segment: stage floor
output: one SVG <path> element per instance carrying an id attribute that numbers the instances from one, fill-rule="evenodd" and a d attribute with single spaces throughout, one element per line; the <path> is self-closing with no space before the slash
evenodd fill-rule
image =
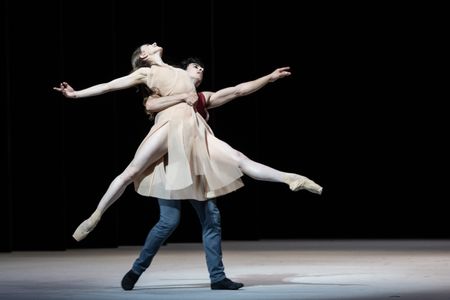
<path id="1" fill-rule="evenodd" d="M 121 277 L 129 270 L 141 247 L 122 247 L 110 249 L 74 249 L 65 251 L 0 253 L 0 299 L 15 300 L 31 299 L 36 300 L 70 299 L 103 300 L 125 299 L 166 300 L 239 299 L 270 300 L 327 299 L 414 299 L 421 300 L 450 299 L 450 240 L 264 240 L 260 241 L 223 241 L 223 258 L 227 276 L 233 280 L 243 282 L 245 287 L 237 291 L 220 291 L 210 289 L 202 244 L 180 243 L 163 246 L 150 267 L 141 277 L 132 291 L 123 291 L 120 286 Z"/>

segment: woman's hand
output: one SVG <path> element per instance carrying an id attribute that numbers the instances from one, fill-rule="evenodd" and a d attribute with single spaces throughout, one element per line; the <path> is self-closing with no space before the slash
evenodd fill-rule
<path id="1" fill-rule="evenodd" d="M 62 93 L 65 97 L 70 98 L 76 98 L 76 91 L 66 82 L 62 82 L 59 87 L 54 87 L 53 89 Z"/>

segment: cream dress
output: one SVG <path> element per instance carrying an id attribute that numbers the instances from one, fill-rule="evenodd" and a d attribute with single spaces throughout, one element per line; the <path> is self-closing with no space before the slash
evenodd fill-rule
<path id="1" fill-rule="evenodd" d="M 168 126 L 168 153 L 147 168 L 134 182 L 136 191 L 141 195 L 167 199 L 188 199 L 205 200 L 227 194 L 243 186 L 243 181 L 239 178 L 243 175 L 238 166 L 232 159 L 223 146 L 224 142 L 217 139 L 203 117 L 189 105 L 183 102 L 159 112 L 156 116 L 154 124 L 144 141 L 149 138 L 158 130 L 164 126 Z M 181 93 L 195 91 L 195 87 L 185 70 L 168 66 L 159 66 L 153 65 L 147 80 L 147 85 L 151 88 L 157 88 L 162 96 L 166 96 Z"/>

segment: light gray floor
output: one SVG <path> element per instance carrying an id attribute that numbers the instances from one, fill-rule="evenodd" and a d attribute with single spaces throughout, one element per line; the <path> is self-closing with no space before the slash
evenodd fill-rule
<path id="1" fill-rule="evenodd" d="M 141 247 L 123 247 L 112 249 L 80 249 L 57 252 L 16 252 L 0 254 L 0 299 L 16 300 L 31 299 L 39 300 L 68 299 L 136 299 L 157 300 L 248 299 L 262 300 L 269 299 L 279 300 L 290 299 L 414 299 L 421 300 L 450 299 L 450 240 L 306 240 L 276 241 L 227 241 L 223 243 L 224 261 L 228 278 L 245 283 L 245 287 L 238 291 L 215 291 L 210 289 L 208 276 L 201 244 L 170 244 L 161 248 L 151 267 L 141 277 L 133 291 L 123 291 L 120 287 L 120 279 L 130 268 Z"/>

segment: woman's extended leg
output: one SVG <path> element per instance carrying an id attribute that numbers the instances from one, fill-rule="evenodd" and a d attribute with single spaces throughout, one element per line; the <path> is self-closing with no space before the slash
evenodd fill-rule
<path id="1" fill-rule="evenodd" d="M 297 191 L 303 189 L 307 190 L 313 193 L 322 194 L 322 187 L 315 183 L 315 182 L 304 176 L 292 173 L 283 172 L 273 168 L 254 161 L 250 159 L 242 153 L 234 149 L 225 142 L 218 140 L 218 144 L 224 152 L 229 154 L 234 161 L 236 162 L 243 173 L 257 180 L 277 182 L 287 183 L 292 191 Z"/>
<path id="2" fill-rule="evenodd" d="M 89 218 L 79 225 L 73 235 L 75 240 L 79 241 L 85 238 L 96 226 L 104 212 L 121 196 L 128 185 L 142 172 L 152 163 L 167 153 L 167 144 L 168 126 L 164 125 L 151 135 L 145 139 L 138 149 L 133 159 L 123 172 L 114 179 L 101 199 L 95 211 Z"/>

